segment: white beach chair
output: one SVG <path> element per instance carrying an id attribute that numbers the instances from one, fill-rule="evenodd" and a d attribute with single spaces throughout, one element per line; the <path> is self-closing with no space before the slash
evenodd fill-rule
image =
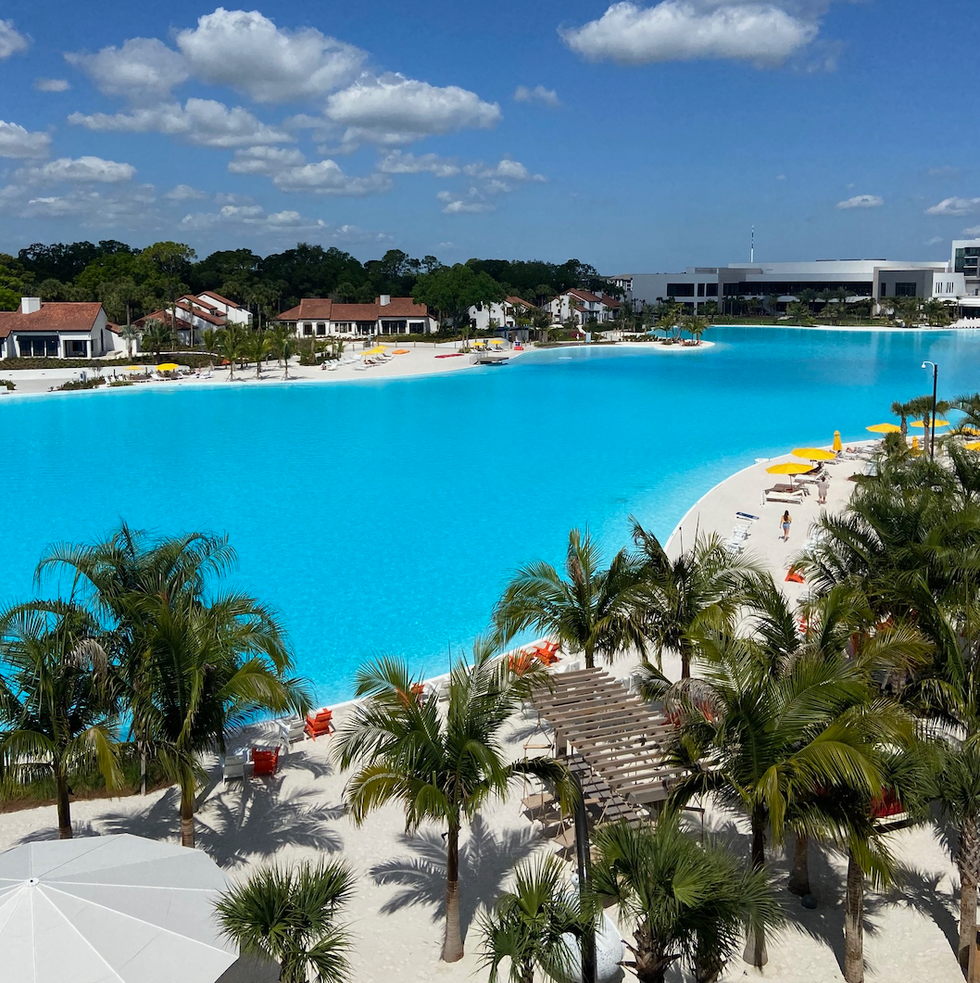
<path id="1" fill-rule="evenodd" d="M 290 744 L 305 740 L 306 736 L 305 728 L 306 722 L 304 718 L 297 717 L 278 719 L 276 722 L 278 731 L 285 745 L 287 752 Z"/>
<path id="2" fill-rule="evenodd" d="M 232 779 L 239 779 L 244 781 L 244 773 L 246 761 L 246 751 L 242 750 L 237 751 L 219 757 L 222 770 L 222 781 L 223 785 Z"/>

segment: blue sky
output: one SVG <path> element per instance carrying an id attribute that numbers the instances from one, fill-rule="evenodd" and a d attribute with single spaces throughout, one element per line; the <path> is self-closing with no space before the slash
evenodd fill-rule
<path id="1" fill-rule="evenodd" d="M 394 247 L 452 262 L 480 256 L 590 261 L 604 273 L 658 271 L 748 259 L 749 226 L 756 226 L 756 258 L 774 261 L 840 257 L 944 258 L 952 237 L 980 234 L 980 136 L 975 125 L 976 0 L 673 0 L 614 3 L 565 0 L 479 4 L 445 0 L 332 2 L 266 0 L 255 10 L 184 2 L 2 0 L 0 24 L 0 252 L 37 242 L 117 238 L 138 246 L 164 238 L 188 242 L 200 253 L 245 245 L 263 254 L 306 241 L 339 246 L 366 260 Z"/>

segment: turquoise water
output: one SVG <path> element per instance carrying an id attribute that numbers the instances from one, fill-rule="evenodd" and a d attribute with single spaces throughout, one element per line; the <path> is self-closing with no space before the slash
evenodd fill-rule
<path id="1" fill-rule="evenodd" d="M 240 557 L 235 580 L 281 610 L 301 668 L 326 702 L 349 696 L 355 665 L 381 653 L 404 655 L 428 675 L 446 670 L 450 646 L 457 655 L 486 624 L 495 600 L 516 566 L 539 557 L 560 563 L 570 526 L 588 527 L 612 551 L 627 542 L 629 512 L 665 538 L 692 503 L 720 480 L 754 460 L 801 445 L 828 444 L 839 428 L 845 441 L 866 438 L 865 425 L 890 419 L 889 403 L 931 391 L 931 375 L 919 367 L 927 357 L 940 364 L 940 398 L 980 389 L 980 332 L 901 333 L 719 328 L 709 331 L 714 348 L 658 353 L 611 348 L 537 351 L 511 364 L 419 379 L 330 385 L 225 385 L 211 389 L 164 387 L 0 401 L 3 454 L 4 541 L 0 603 L 31 597 L 33 565 L 52 541 L 99 539 L 121 520 L 165 533 L 203 528 L 228 534 Z"/>

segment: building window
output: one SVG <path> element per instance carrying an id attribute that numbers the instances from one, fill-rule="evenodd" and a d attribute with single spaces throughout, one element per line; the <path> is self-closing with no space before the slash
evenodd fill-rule
<path id="1" fill-rule="evenodd" d="M 66 342 L 66 357 L 87 357 L 88 354 L 86 341 L 82 340 L 70 340 Z"/>
<path id="2" fill-rule="evenodd" d="M 916 297 L 916 284 L 913 282 L 895 282 L 895 297 Z"/>
<path id="3" fill-rule="evenodd" d="M 885 298 L 887 295 L 887 283 L 881 282 L 879 286 L 879 298 Z"/>
<path id="4" fill-rule="evenodd" d="M 324 336 L 326 333 L 326 326 L 324 322 L 316 322 L 316 336 Z"/>
<path id="5" fill-rule="evenodd" d="M 702 283 L 697 283 L 697 297 L 705 297 L 705 290 L 706 284 Z"/>
<path id="6" fill-rule="evenodd" d="M 667 283 L 667 297 L 695 297 L 695 284 L 691 283 Z"/>
<path id="7" fill-rule="evenodd" d="M 58 357 L 58 336 L 37 336 L 31 337 L 17 336 L 17 344 L 21 357 Z"/>

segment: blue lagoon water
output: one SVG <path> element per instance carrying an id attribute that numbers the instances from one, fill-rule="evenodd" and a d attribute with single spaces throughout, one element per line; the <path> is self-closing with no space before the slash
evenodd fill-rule
<path id="1" fill-rule="evenodd" d="M 919 367 L 925 358 L 940 364 L 940 398 L 980 389 L 980 332 L 869 332 L 767 328 L 714 328 L 707 334 L 714 347 L 665 353 L 608 348 L 536 351 L 507 365 L 415 379 L 328 385 L 224 385 L 214 388 L 155 387 L 0 401 L 5 519 L 0 603 L 32 597 L 32 572 L 40 554 L 51 542 L 100 539 L 124 519 L 133 526 L 169 533 L 201 529 L 228 534 L 241 560 L 234 581 L 280 609 L 300 665 L 325 701 L 348 697 L 356 664 L 382 653 L 404 655 L 425 674 L 439 673 L 485 627 L 496 598 L 515 567 L 532 559 L 561 562 L 569 528 L 588 526 L 610 552 L 627 542 L 630 512 L 664 539 L 698 496 L 757 457 L 786 452 L 795 445 L 828 444 L 839 428 L 845 441 L 866 438 L 865 425 L 890 419 L 889 403 L 927 392 L 932 376 Z"/>

